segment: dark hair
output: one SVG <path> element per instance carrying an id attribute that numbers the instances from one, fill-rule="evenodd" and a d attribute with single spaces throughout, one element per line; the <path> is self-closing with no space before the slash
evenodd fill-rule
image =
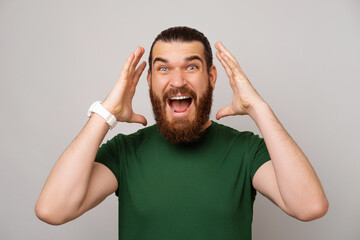
<path id="1" fill-rule="evenodd" d="M 152 68 L 152 54 L 153 48 L 155 44 L 157 41 L 172 42 L 177 41 L 181 42 L 185 42 L 198 41 L 202 43 L 204 47 L 204 54 L 207 66 L 207 71 L 209 72 L 211 67 L 213 64 L 213 59 L 211 47 L 209 42 L 206 36 L 202 33 L 195 29 L 184 26 L 178 26 L 176 27 L 172 27 L 167 29 L 163 31 L 157 36 L 152 44 L 150 51 L 149 58 L 149 69 L 151 72 Z"/>

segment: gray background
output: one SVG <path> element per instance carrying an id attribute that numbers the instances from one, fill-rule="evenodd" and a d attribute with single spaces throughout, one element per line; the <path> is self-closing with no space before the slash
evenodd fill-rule
<path id="1" fill-rule="evenodd" d="M 236 57 L 252 83 L 272 108 L 285 127 L 306 153 L 321 179 L 330 203 L 329 211 L 324 218 L 308 223 L 301 222 L 289 217 L 259 194 L 256 201 L 253 228 L 253 239 L 360 239 L 359 177 L 360 163 L 357 155 L 359 127 L 359 99 L 358 93 L 360 76 L 360 2 L 355 0 L 329 1 L 233 1 L 225 0 L 213 2 L 205 1 L 49 1 L 1 0 L 0 5 L 0 55 L 1 149 L 0 153 L 1 165 L 0 179 L 1 193 L 0 216 L 0 239 L 117 239 L 117 200 L 114 194 L 108 197 L 101 205 L 74 221 L 58 227 L 48 225 L 38 220 L 34 213 L 34 206 L 43 185 L 52 167 L 59 156 L 78 133 L 87 120 L 86 111 L 93 101 L 105 98 L 119 76 L 121 67 L 129 54 L 138 44 L 146 48 L 146 59 L 151 42 L 160 31 L 170 26 L 185 25 L 197 28 L 207 35 L 212 45 L 218 40 L 222 41 Z M 219 74 L 214 96 L 212 120 L 218 110 L 231 102 L 232 92 L 225 74 L 219 62 L 215 60 Z M 140 80 L 133 103 L 135 111 L 144 115 L 150 124 L 154 124 L 145 75 Z M 224 118 L 219 122 L 241 130 L 259 131 L 248 116 Z M 107 140 L 119 132 L 130 133 L 140 128 L 139 124 L 127 124 L 121 123 L 106 136 Z"/>

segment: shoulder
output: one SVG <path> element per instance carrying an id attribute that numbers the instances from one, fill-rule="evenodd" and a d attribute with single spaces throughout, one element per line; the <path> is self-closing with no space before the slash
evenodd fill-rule
<path id="1" fill-rule="evenodd" d="M 126 135 L 118 134 L 121 135 L 125 139 L 123 140 L 130 141 L 134 141 L 138 140 L 145 139 L 154 135 L 158 131 L 156 125 L 153 125 L 140 129 L 137 131 L 131 134 Z"/>
<path id="2" fill-rule="evenodd" d="M 137 131 L 133 133 L 129 134 L 123 134 L 121 133 L 117 134 L 113 139 L 109 140 L 112 141 L 118 145 L 124 145 L 122 144 L 129 145 L 139 145 L 142 143 L 150 141 L 152 138 L 158 134 L 157 125 L 153 125 L 151 126 L 140 129 Z"/>
<path id="3" fill-rule="evenodd" d="M 250 131 L 241 131 L 233 128 L 229 126 L 224 125 L 216 122 L 213 122 L 213 127 L 215 130 L 217 136 L 225 138 L 235 138 L 242 141 L 246 140 L 249 141 L 253 140 L 260 139 L 260 137 L 252 132 Z"/>
<path id="4" fill-rule="evenodd" d="M 217 143 L 222 144 L 222 143 L 230 147 L 234 147 L 240 151 L 253 153 L 258 151 L 256 150 L 265 146 L 264 139 L 258 135 L 251 131 L 240 131 L 231 127 L 227 126 L 214 122 L 213 121 L 215 131 L 214 129 L 215 134 L 214 135 Z"/>
<path id="5" fill-rule="evenodd" d="M 119 133 L 109 140 L 107 140 L 106 144 L 102 144 L 105 145 L 117 146 L 121 145 L 126 142 L 129 143 L 135 143 L 143 140 L 155 134 L 157 130 L 156 124 L 151 126 L 140 129 L 134 133 L 128 134 Z"/>

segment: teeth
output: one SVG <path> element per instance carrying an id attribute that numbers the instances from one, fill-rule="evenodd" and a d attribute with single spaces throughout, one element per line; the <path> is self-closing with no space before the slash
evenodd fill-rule
<path id="1" fill-rule="evenodd" d="M 169 99 L 172 100 L 181 100 L 188 99 L 191 97 L 185 96 L 176 96 Z"/>

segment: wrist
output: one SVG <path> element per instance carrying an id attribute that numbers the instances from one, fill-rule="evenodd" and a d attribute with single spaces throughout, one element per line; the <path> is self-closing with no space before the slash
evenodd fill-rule
<path id="1" fill-rule="evenodd" d="M 89 122 L 91 122 L 93 126 L 97 126 L 102 128 L 100 129 L 105 129 L 106 131 L 110 130 L 109 126 L 105 119 L 98 114 L 94 112 L 89 118 Z"/>
<path id="2" fill-rule="evenodd" d="M 105 101 L 101 103 L 104 108 L 110 113 L 115 116 L 116 115 L 115 112 L 116 112 L 114 108 L 109 104 L 108 103 L 106 100 Z"/>
<path id="3" fill-rule="evenodd" d="M 102 105 L 101 101 L 95 101 L 90 107 L 88 111 L 88 117 L 90 117 L 95 113 L 103 118 L 107 123 L 110 129 L 113 129 L 117 123 L 117 121 L 116 117 L 112 114 Z"/>
<path id="4" fill-rule="evenodd" d="M 260 101 L 254 104 L 251 104 L 251 105 L 248 112 L 249 116 L 256 122 L 261 116 L 264 113 L 271 110 L 268 104 L 264 101 Z"/>

